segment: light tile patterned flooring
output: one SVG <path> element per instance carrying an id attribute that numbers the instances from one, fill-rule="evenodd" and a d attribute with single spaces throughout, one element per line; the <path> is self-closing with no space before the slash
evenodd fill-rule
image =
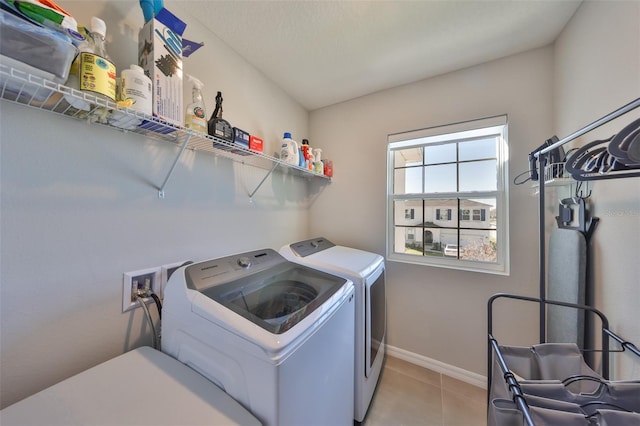
<path id="1" fill-rule="evenodd" d="M 393 357 L 387 357 L 376 393 L 363 424 L 367 426 L 486 426 L 486 391 L 480 388 Z"/>

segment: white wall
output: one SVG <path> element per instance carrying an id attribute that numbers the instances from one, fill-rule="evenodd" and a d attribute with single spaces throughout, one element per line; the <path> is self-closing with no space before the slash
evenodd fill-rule
<path id="1" fill-rule="evenodd" d="M 640 93 L 640 2 L 597 2 L 587 1 L 581 6 L 555 45 L 368 96 L 312 112 L 310 125 L 312 140 L 321 141 L 333 154 L 335 174 L 334 182 L 315 203 L 311 213 L 311 234 L 321 234 L 339 243 L 384 253 L 386 144 L 387 134 L 504 113 L 509 114 L 510 178 L 527 169 L 526 154 L 554 134 L 564 136 L 638 97 Z M 534 296 L 538 295 L 538 263 L 537 200 L 529 186 L 510 186 L 511 251 L 511 277 L 502 277 L 388 262 L 388 343 L 400 349 L 473 372 L 486 374 L 486 300 L 492 294 L 501 291 Z M 593 213 L 602 219 L 594 240 L 593 278 L 596 289 L 596 305 L 609 316 L 613 329 L 637 345 L 640 340 L 640 322 L 637 317 L 640 306 L 638 250 L 640 246 L 640 185 L 637 178 L 622 180 L 600 181 L 593 185 Z M 508 324 L 494 334 L 504 343 L 531 344 L 537 339 L 537 312 L 523 304 L 497 305 L 496 320 L 507 319 Z M 580 139 L 579 144 L 600 137 L 607 137 L 640 115 L 636 111 Z M 623 355 L 615 359 L 616 374 L 622 378 L 639 375 L 638 363 Z M 566 196 L 561 189 L 549 189 L 546 215 L 547 231 L 554 224 L 557 196 Z M 359 208 L 346 211 L 338 207 L 354 205 Z"/>
<path id="2" fill-rule="evenodd" d="M 196 22 L 192 13 L 181 9 L 179 2 L 167 2 L 168 7 L 188 22 L 186 37 L 206 45 L 184 63 L 185 69 L 205 81 L 205 101 L 211 109 L 216 90 L 224 92 L 224 114 L 230 122 L 265 138 L 268 153 L 274 150 L 284 130 L 322 145 L 326 157 L 334 160 L 335 176 L 332 185 L 324 186 L 277 174 L 267 181 L 250 204 L 247 196 L 265 172 L 208 154 L 187 152 L 166 189 L 166 199 L 158 200 L 157 190 L 178 150 L 174 146 L 0 102 L 0 292 L 0 408 L 82 370 L 139 345 L 151 343 L 141 312 L 121 314 L 121 273 L 190 258 L 196 260 L 322 235 L 342 244 L 384 253 L 386 136 L 391 133 L 504 113 L 509 114 L 510 177 L 527 169 L 526 154 L 555 132 L 562 136 L 638 96 L 640 92 L 638 19 L 640 5 L 636 2 L 584 2 L 554 48 L 548 47 L 314 111 L 308 123 L 308 113 Z M 499 291 L 537 295 L 537 202 L 528 186 L 510 186 L 511 211 L 511 276 L 507 277 L 393 263 L 388 264 L 389 344 L 479 374 L 485 374 L 487 297 Z M 598 304 L 609 316 L 615 329 L 631 340 L 640 341 L 637 252 L 640 242 L 638 179 L 597 183 L 594 187 L 595 214 L 602 218 L 595 244 Z M 137 34 L 143 18 L 136 2 L 102 2 L 65 1 L 60 4 L 85 23 L 93 13 L 107 20 L 110 53 L 120 70 L 136 60 Z M 535 330 L 520 334 L 535 322 L 536 311 L 518 307 L 497 309 L 497 319 L 506 319 L 495 335 L 506 343 L 527 344 L 536 338 Z M 610 135 L 614 125 L 592 135 Z"/>
<path id="3" fill-rule="evenodd" d="M 311 141 L 320 141 L 332 155 L 334 162 L 334 181 L 311 208 L 311 234 L 322 234 L 334 242 L 385 254 L 386 147 L 388 134 L 508 113 L 510 158 L 509 173 L 511 179 L 528 168 L 527 154 L 552 134 L 552 114 L 553 50 L 547 47 L 371 95 L 312 112 L 310 117 Z M 510 186 L 511 273 L 509 277 L 389 262 L 387 274 L 388 343 L 401 349 L 476 373 L 485 374 L 486 366 L 487 299 L 496 292 L 509 292 L 528 295 L 537 295 L 537 224 L 536 201 L 530 186 Z M 536 326 L 524 326 L 534 322 L 535 311 L 518 306 L 500 319 L 511 326 L 496 333 L 508 343 L 525 344 L 536 338 Z M 527 328 L 528 332 L 521 333 L 518 328 Z"/>
<path id="4" fill-rule="evenodd" d="M 1 181 L 0 319 L 1 333 L 0 360 L 1 408 L 82 370 L 138 346 L 151 344 L 149 331 L 140 309 L 122 314 L 122 273 L 187 259 L 200 260 L 263 247 L 274 247 L 308 237 L 308 208 L 321 187 L 277 172 L 267 180 L 250 204 L 248 195 L 267 172 L 206 153 L 185 152 L 165 190 L 167 198 L 159 200 L 157 191 L 178 152 L 175 145 L 65 118 L 1 101 L 0 105 Z M 264 138 L 271 153 L 286 130 L 305 137 L 309 113 L 202 27 L 177 3 L 167 3 L 167 7 L 187 22 L 186 38 L 205 42 L 205 46 L 185 61 L 185 70 L 204 80 L 206 104 L 212 109 L 216 90 L 223 91 L 225 118 L 233 124 Z M 137 61 L 137 33 L 144 20 L 137 2 L 65 1 L 60 4 L 86 24 L 92 14 L 103 17 L 107 23 L 109 50 L 119 70 Z"/>
<path id="5" fill-rule="evenodd" d="M 556 132 L 560 137 L 565 136 L 639 97 L 640 89 L 640 2 L 595 2 L 584 2 L 556 43 L 554 55 L 554 103 Z M 592 248 L 596 306 L 608 316 L 612 330 L 638 345 L 640 344 L 640 261 L 640 178 L 603 180 L 592 183 L 591 211 L 600 221 L 594 235 Z M 581 146 L 590 141 L 609 137 L 640 116 L 640 110 L 636 110 L 579 138 L 574 146 Z M 640 377 L 640 363 L 626 356 L 615 356 L 617 378 Z"/>

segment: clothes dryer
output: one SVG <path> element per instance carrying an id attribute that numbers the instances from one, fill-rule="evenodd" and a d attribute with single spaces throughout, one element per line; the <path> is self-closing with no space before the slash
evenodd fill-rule
<path id="1" fill-rule="evenodd" d="M 354 404 L 354 419 L 358 422 L 362 422 L 370 404 L 380 376 L 385 355 L 386 323 L 385 268 L 384 258 L 377 254 L 357 249 L 337 245 L 324 238 L 315 238 L 283 246 L 280 250 L 281 255 L 293 262 L 343 277 L 354 283 L 356 305 L 355 310 L 355 329 Z"/>
<path id="2" fill-rule="evenodd" d="M 353 419 L 354 317 L 355 308 L 353 284 L 350 280 L 288 261 L 271 248 L 193 264 L 179 269 L 172 275 L 165 290 L 162 331 L 162 350 L 207 377 L 250 411 L 265 425 L 352 425 Z"/>

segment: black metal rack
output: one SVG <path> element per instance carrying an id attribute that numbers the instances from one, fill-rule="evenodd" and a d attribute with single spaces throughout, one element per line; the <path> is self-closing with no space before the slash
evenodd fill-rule
<path id="1" fill-rule="evenodd" d="M 502 371 L 502 375 L 513 397 L 513 401 L 522 413 L 524 423 L 528 426 L 535 426 L 525 395 L 516 376 L 511 370 L 505 358 L 498 342 L 493 335 L 493 304 L 500 299 L 507 299 L 538 303 L 545 307 L 549 305 L 561 306 L 585 311 L 598 317 L 601 322 L 601 343 L 600 348 L 583 349 L 586 351 L 600 352 L 602 356 L 601 375 L 605 380 L 609 380 L 609 361 L 611 352 L 629 352 L 640 358 L 640 350 L 632 343 L 626 340 L 609 329 L 609 322 L 606 316 L 601 311 L 589 306 L 564 302 L 548 300 L 525 296 L 503 293 L 492 295 L 488 302 L 488 330 L 487 371 L 488 383 L 487 402 L 488 408 L 491 401 L 490 391 L 492 384 L 494 355 L 497 364 Z M 614 350 L 609 347 L 610 340 L 613 340 L 619 344 L 620 348 Z"/>
<path id="2" fill-rule="evenodd" d="M 514 402 L 523 415 L 524 423 L 528 426 L 534 426 L 534 421 L 517 379 L 509 367 L 493 334 L 493 305 L 496 300 L 505 298 L 539 304 L 539 343 L 546 343 L 546 306 L 551 305 L 577 309 L 600 318 L 602 338 L 600 349 L 591 348 L 587 350 L 602 352 L 602 377 L 609 379 L 609 354 L 614 351 L 609 348 L 610 339 L 617 342 L 621 349 L 614 352 L 628 351 L 640 358 L 640 350 L 632 343 L 625 340 L 609 329 L 609 322 L 604 314 L 591 306 L 564 302 L 546 299 L 546 258 L 545 239 L 546 235 L 545 224 L 545 179 L 539 179 L 537 164 L 542 171 L 547 164 L 553 162 L 560 147 L 593 130 L 635 109 L 640 107 L 640 97 L 558 141 L 555 136 L 529 154 L 530 176 L 532 181 L 539 181 L 538 202 L 539 228 L 539 294 L 538 298 L 503 293 L 492 296 L 488 302 L 488 390 L 490 390 L 493 370 L 493 357 L 495 353 L 497 365 L 501 368 L 505 382 L 511 392 Z M 615 170 L 608 168 L 603 172 L 586 173 L 574 178 L 578 180 L 591 180 L 636 177 L 640 177 L 640 163 L 631 167 L 624 165 Z M 597 218 L 589 229 L 585 228 L 581 230 L 588 238 L 597 222 Z M 640 127 L 640 119 L 631 124 Z M 579 157 L 585 155 L 584 151 L 576 153 Z M 581 226 L 586 226 L 581 220 Z M 581 159 L 582 163 L 587 159 Z M 490 398 L 488 393 L 488 404 Z"/>
<path id="3" fill-rule="evenodd" d="M 599 127 L 639 107 L 640 107 L 640 97 L 633 101 L 599 119 L 576 131 L 566 137 L 551 144 L 546 143 L 534 150 L 529 156 L 532 167 L 531 174 L 533 180 L 537 180 L 537 172 L 535 158 L 542 169 L 550 158 L 550 153 L 554 150 Z M 539 179 L 538 206 L 539 232 L 539 296 L 542 302 L 546 300 L 546 281 L 545 277 L 546 265 L 545 261 L 546 255 L 545 244 L 544 244 L 546 232 L 545 227 L 545 179 Z M 540 343 L 545 342 L 546 328 L 544 302 L 540 306 Z M 622 178 L 640 176 L 640 168 L 634 173 L 630 173 L 619 177 Z M 608 175 L 602 174 L 603 179 Z"/>

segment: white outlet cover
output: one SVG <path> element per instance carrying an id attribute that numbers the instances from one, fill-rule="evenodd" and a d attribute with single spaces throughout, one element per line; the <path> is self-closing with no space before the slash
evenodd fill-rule
<path id="1" fill-rule="evenodd" d="M 133 279 L 138 276 L 153 275 L 152 290 L 155 291 L 154 287 L 156 287 L 160 282 L 161 272 L 161 268 L 157 267 L 153 268 L 143 269 L 137 271 L 125 272 L 123 275 L 122 311 L 123 313 L 136 308 L 140 306 L 138 302 L 131 302 L 131 292 Z"/>

